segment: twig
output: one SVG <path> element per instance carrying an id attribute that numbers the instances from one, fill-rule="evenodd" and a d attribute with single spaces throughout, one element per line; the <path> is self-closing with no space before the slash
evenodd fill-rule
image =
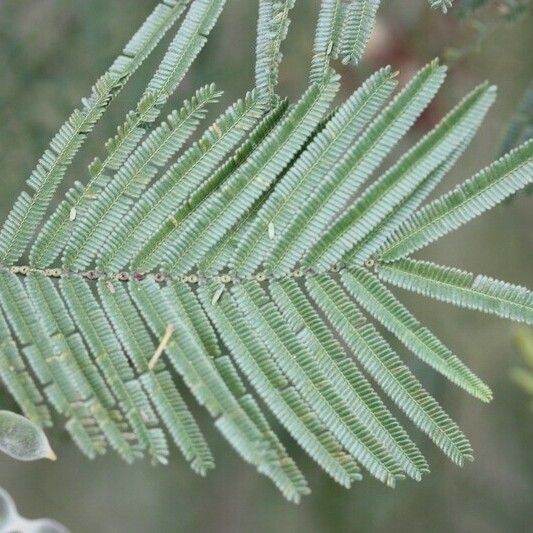
<path id="1" fill-rule="evenodd" d="M 166 328 L 165 332 L 154 354 L 150 360 L 148 364 L 149 369 L 152 370 L 156 365 L 162 354 L 168 345 L 171 337 L 176 328 L 173 324 L 168 324 Z"/>

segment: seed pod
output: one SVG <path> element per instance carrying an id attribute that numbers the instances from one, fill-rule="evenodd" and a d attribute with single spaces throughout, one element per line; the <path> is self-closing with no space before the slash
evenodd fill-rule
<path id="1" fill-rule="evenodd" d="M 12 457 L 18 460 L 25 461 L 31 461 L 46 458 L 52 460 L 56 460 L 56 456 L 52 449 L 44 432 L 37 424 L 22 416 L 9 411 L 0 411 L 0 450 Z"/>

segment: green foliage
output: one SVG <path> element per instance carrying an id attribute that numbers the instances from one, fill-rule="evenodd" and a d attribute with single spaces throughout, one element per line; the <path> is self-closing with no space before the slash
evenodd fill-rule
<path id="1" fill-rule="evenodd" d="M 513 30 L 513 25 L 533 13 L 531 0 L 460 0 L 454 13 L 463 24 L 468 26 L 469 41 L 466 45 L 458 47 L 450 46 L 445 52 L 445 57 L 450 64 L 460 60 L 473 53 L 479 53 L 485 44 L 489 42 L 491 38 L 507 30 Z"/>
<path id="2" fill-rule="evenodd" d="M 497 6 L 500 14 L 508 20 L 513 20 L 529 8 L 529 0 L 504 0 L 499 2 Z M 478 10 L 486 5 L 494 3 L 492 0 L 460 0 L 457 12 L 460 17 L 470 16 Z"/>
<path id="3" fill-rule="evenodd" d="M 495 96 L 494 88 L 483 83 L 470 93 L 408 151 L 390 163 L 391 154 L 435 96 L 447 73 L 435 60 L 423 68 L 391 99 L 397 79 L 389 66 L 380 70 L 335 109 L 332 104 L 340 86 L 331 60 L 357 64 L 371 32 L 379 2 L 363 0 L 323 0 L 319 14 L 310 69 L 310 86 L 296 103 L 289 103 L 276 94 L 281 51 L 294 1 L 260 1 L 257 46 L 256 86 L 230 106 L 193 143 L 187 144 L 220 93 L 208 84 L 159 123 L 159 116 L 205 42 L 222 9 L 223 0 L 163 1 L 85 103 L 55 138 L 28 183 L 35 195 L 21 194 L 0 233 L 0 377 L 28 419 L 43 427 L 51 423 L 50 405 L 83 452 L 91 458 L 111 447 L 128 463 L 147 455 L 153 463 L 167 463 L 169 436 L 195 471 L 204 476 L 215 462 L 201 429 L 179 390 L 183 383 L 214 420 L 215 425 L 242 458 L 272 480 L 289 501 L 297 501 L 310 491 L 307 482 L 276 433 L 265 407 L 317 464 L 346 488 L 366 472 L 392 487 L 406 475 L 418 481 L 430 470 L 426 460 L 397 417 L 398 409 L 457 465 L 472 459 L 472 449 L 466 437 L 360 308 L 396 337 L 423 362 L 478 399 L 490 401 L 491 389 L 393 295 L 384 282 L 458 305 L 532 324 L 533 293 L 522 287 L 410 258 L 410 254 L 453 230 L 533 181 L 533 142 L 526 142 L 448 193 L 420 209 L 421 204 L 455 164 L 479 128 Z M 89 167 L 86 184 L 77 181 L 40 228 L 53 196 L 73 157 L 110 100 L 190 2 L 189 10 L 140 100 Z M 29 266 L 16 263 L 28 250 Z M 452 2 L 430 2 L 445 10 Z"/>
<path id="4" fill-rule="evenodd" d="M 512 118 L 501 147 L 501 155 L 505 154 L 513 148 L 526 141 L 533 138 L 533 83 L 529 84 Z"/>
<path id="5" fill-rule="evenodd" d="M 519 329 L 514 334 L 515 343 L 519 351 L 524 364 L 515 366 L 511 370 L 511 378 L 528 396 L 530 400 L 529 403 L 530 408 L 533 408 L 533 403 L 531 400 L 533 397 L 533 335 L 529 329 Z"/>

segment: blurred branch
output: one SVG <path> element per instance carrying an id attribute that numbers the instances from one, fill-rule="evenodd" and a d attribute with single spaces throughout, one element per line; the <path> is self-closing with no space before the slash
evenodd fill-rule
<path id="1" fill-rule="evenodd" d="M 519 21 L 524 17 L 532 14 L 531 0 L 462 0 L 459 4 L 455 15 L 472 30 L 473 36 L 468 44 L 461 47 L 449 47 L 445 52 L 445 58 L 448 64 L 457 63 L 471 54 L 479 53 L 490 36 Z"/>

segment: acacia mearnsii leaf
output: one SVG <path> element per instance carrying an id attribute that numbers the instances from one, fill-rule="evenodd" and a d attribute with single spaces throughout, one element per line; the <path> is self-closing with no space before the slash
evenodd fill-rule
<path id="1" fill-rule="evenodd" d="M 256 88 L 259 94 L 268 99 L 271 105 L 275 102 L 275 92 L 279 75 L 279 67 L 282 57 L 280 49 L 282 43 L 286 37 L 290 23 L 289 14 L 295 4 L 295 0 L 260 0 L 259 5 L 257 31 L 255 77 Z"/>
<path id="2" fill-rule="evenodd" d="M 304 398 L 316 411 L 318 415 L 351 455 L 357 460 L 373 475 L 390 486 L 394 486 L 396 479 L 402 478 L 402 470 L 373 434 L 366 429 L 350 410 L 317 363 L 312 352 L 293 335 L 288 325 L 272 301 L 256 282 L 252 282 L 236 285 L 232 291 L 243 314 L 252 326 L 258 330 L 270 352 L 288 378 L 300 392 Z"/>
<path id="3" fill-rule="evenodd" d="M 215 101 L 220 94 L 215 89 L 213 84 L 199 90 L 191 101 L 186 101 L 181 110 L 172 112 L 145 140 L 124 163 L 112 179 L 80 217 L 80 221 L 75 224 L 63 258 L 65 266 L 76 271 L 88 264 L 98 252 L 111 231 L 119 224 L 136 199 L 140 197 L 149 183 L 159 170 L 174 156 L 193 133 L 206 112 L 205 107 L 208 103 Z"/>
<path id="4" fill-rule="evenodd" d="M 484 84 L 475 89 L 452 110 L 432 131 L 427 134 L 378 179 L 329 227 L 325 233 L 303 257 L 302 264 L 306 267 L 321 271 L 325 271 L 342 258 L 345 253 L 365 237 L 390 213 L 423 182 L 432 171 L 448 159 L 470 134 L 472 130 L 478 127 L 495 98 L 495 89 Z"/>
<path id="5" fill-rule="evenodd" d="M 119 282 L 112 283 L 99 282 L 98 291 L 105 310 L 122 345 L 140 376 L 139 379 L 150 398 L 157 412 L 177 445 L 194 470 L 203 475 L 214 466 L 213 457 L 199 427 L 172 380 L 170 374 L 165 370 L 166 366 L 160 359 L 153 371 L 150 367 L 148 358 L 156 352 L 156 347 L 153 343 L 147 328 L 126 290 Z"/>
<path id="6" fill-rule="evenodd" d="M 204 133 L 198 142 L 192 146 L 157 180 L 148 188 L 126 216 L 120 226 L 111 234 L 100 255 L 99 267 L 118 271 L 139 254 L 135 262 L 142 263 L 144 257 L 148 255 L 158 233 L 169 221 L 174 224 L 174 215 L 187 199 L 190 194 L 202 184 L 222 161 L 225 156 L 241 142 L 245 136 L 257 123 L 264 111 L 264 102 L 254 90 L 229 107 Z"/>
<path id="7" fill-rule="evenodd" d="M 26 417 L 36 423 L 42 426 L 50 426 L 52 423 L 51 416 L 48 408 L 44 402 L 44 398 L 38 388 L 33 377 L 28 370 L 18 350 L 17 345 L 12 336 L 5 318 L 0 308 L 0 378 L 5 388 L 15 400 Z"/>
<path id="8" fill-rule="evenodd" d="M 363 54 L 375 24 L 376 14 L 380 4 L 380 0 L 351 0 L 344 5 L 343 21 L 339 54 L 342 58 L 343 63 L 347 63 L 358 64 Z"/>
<path id="9" fill-rule="evenodd" d="M 165 436 L 159 427 L 149 400 L 144 393 L 142 387 L 105 314 L 86 281 L 74 275 L 60 279 L 60 290 L 68 306 L 77 327 L 93 354 L 98 354 L 95 361 L 117 398 L 120 407 L 131 428 L 137 455 L 142 454 L 143 450 L 147 450 L 153 462 L 166 463 L 168 451 Z"/>
<path id="10" fill-rule="evenodd" d="M 287 379 L 269 352 L 261 338 L 244 318 L 233 296 L 226 293 L 219 301 L 214 301 L 214 296 L 218 290 L 216 284 L 199 288 L 199 292 L 203 305 L 239 367 L 269 408 L 280 422 L 307 453 L 334 479 L 343 486 L 349 487 L 353 479 L 360 479 L 359 470 L 349 455 L 343 450 L 342 446 L 319 419 L 316 412 L 307 404 L 301 395 Z"/>
<path id="11" fill-rule="evenodd" d="M 22 256 L 35 230 L 41 222 L 52 198 L 68 167 L 112 99 L 122 88 L 131 76 L 181 14 L 187 2 L 163 2 L 158 5 L 129 42 L 110 68 L 94 85 L 90 97 L 82 99 L 82 107 L 75 110 L 62 126 L 40 159 L 26 184 L 33 190 L 32 196 L 24 190 L 16 200 L 0 232 L 0 262 L 5 265 L 12 264 Z"/>
<path id="12" fill-rule="evenodd" d="M 361 87 L 345 102 L 337 109 L 321 131 L 317 133 L 301 155 L 293 163 L 277 184 L 246 231 L 231 262 L 231 268 L 241 275 L 251 274 L 267 256 L 276 242 L 276 238 L 287 225 L 296 211 L 301 207 L 329 170 L 344 154 L 395 87 L 394 75 L 390 71 L 390 67 L 380 70 L 363 83 Z"/>
<path id="13" fill-rule="evenodd" d="M 377 265 L 378 275 L 385 281 L 414 292 L 459 306 L 495 315 L 520 322 L 533 324 L 533 293 L 526 288 L 485 276 L 475 274 L 455 268 L 438 265 L 430 262 L 407 259 L 402 259 L 390 264 L 386 263 Z"/>
<path id="14" fill-rule="evenodd" d="M 358 360 L 383 390 L 414 423 L 433 440 L 436 445 L 457 464 L 462 465 L 468 460 L 472 460 L 472 450 L 469 442 L 455 423 L 444 411 L 434 398 L 426 391 L 418 380 L 378 332 L 373 325 L 366 321 L 363 315 L 333 278 L 322 275 L 308 278 L 306 285 L 313 299 Z"/>
<path id="15" fill-rule="evenodd" d="M 366 131 L 338 162 L 331 168 L 317 185 L 303 207 L 294 213 L 292 220 L 282 232 L 266 263 L 268 271 L 276 276 L 285 274 L 293 267 L 307 250 L 319 239 L 327 225 L 344 207 L 360 186 L 371 174 L 383 160 L 393 147 L 409 129 L 420 114 L 430 102 L 444 79 L 445 70 L 434 61 L 422 69 L 370 125 Z"/>
<path id="16" fill-rule="evenodd" d="M 435 200 L 420 211 L 401 228 L 393 237 L 380 255 L 382 261 L 389 262 L 403 257 L 423 247 L 459 227 L 525 186 L 533 182 L 533 140 L 530 140 L 479 172 L 473 177 L 458 185 L 455 189 Z"/>
<path id="17" fill-rule="evenodd" d="M 492 398 L 492 394 L 488 386 L 484 383 L 428 329 L 422 326 L 419 322 L 374 275 L 364 268 L 356 267 L 349 271 L 345 270 L 341 275 L 343 284 L 347 290 L 358 302 L 367 311 L 398 338 L 402 343 L 418 357 L 450 380 L 481 400 L 489 402 Z"/>
<path id="18" fill-rule="evenodd" d="M 384 447 L 398 463 L 407 474 L 418 480 L 424 472 L 428 471 L 427 463 L 420 452 L 385 406 L 357 367 L 354 360 L 344 352 L 331 330 L 311 304 L 307 295 L 295 280 L 288 279 L 270 282 L 271 293 L 285 319 L 295 334 L 307 347 L 322 370 L 325 377 L 349 406 L 348 410 L 356 416 L 368 430 L 379 438 Z"/>
<path id="19" fill-rule="evenodd" d="M 337 74 L 332 73 L 324 83 L 312 85 L 293 108 L 256 149 L 251 157 L 229 177 L 223 185 L 209 197 L 189 219 L 181 231 L 173 230 L 157 243 L 160 253 L 151 265 L 164 265 L 164 269 L 169 272 L 186 272 L 228 232 L 241 214 L 251 207 L 256 199 L 268 188 L 303 145 L 323 117 L 339 87 Z"/>
<path id="20" fill-rule="evenodd" d="M 215 361 L 217 357 L 206 352 L 206 343 L 213 348 L 213 334 L 209 331 L 211 327 L 200 306 L 188 287 L 182 286 L 169 287 L 163 290 L 159 288 L 151 278 L 131 286 L 131 294 L 139 309 L 155 335 L 162 338 L 169 323 L 176 328 L 176 334 L 167 345 L 166 353 L 170 361 L 197 399 L 216 420 L 215 424 L 228 441 L 245 460 L 256 466 L 258 471 L 270 477 L 282 491 L 287 485 L 287 475 L 293 475 L 294 464 L 284 459 L 282 451 L 276 442 L 272 440 L 270 431 L 264 432 L 264 419 L 259 422 L 251 417 L 247 408 L 250 404 L 250 396 L 246 394 L 236 397 L 220 373 Z"/>

